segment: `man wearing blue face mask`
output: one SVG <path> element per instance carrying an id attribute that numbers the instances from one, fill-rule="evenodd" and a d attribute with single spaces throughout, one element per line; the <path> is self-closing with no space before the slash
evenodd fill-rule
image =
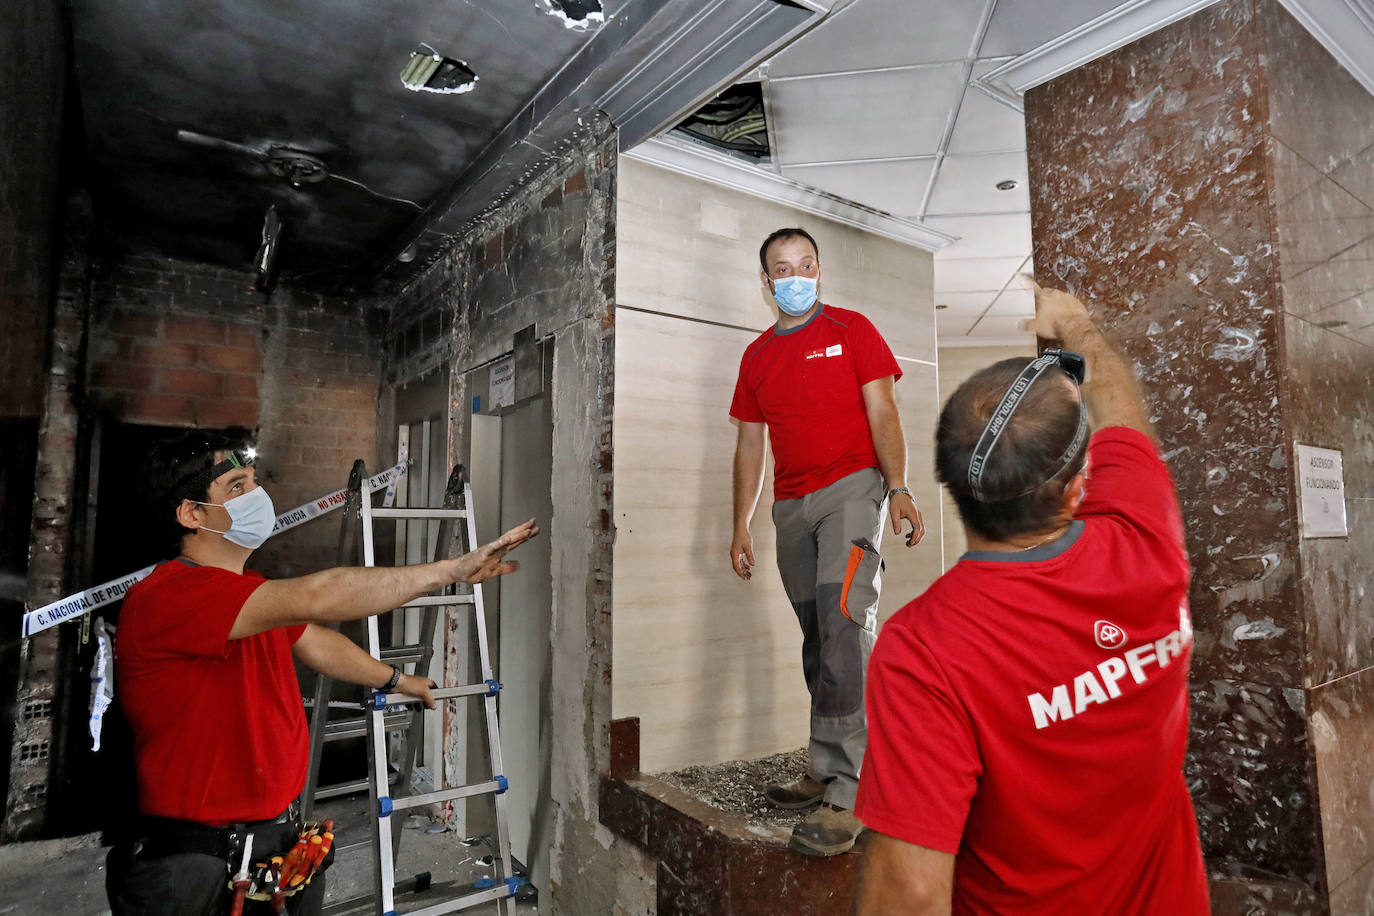
<path id="1" fill-rule="evenodd" d="M 298 798 L 305 783 L 308 752 L 307 727 L 293 662 L 299 662 L 334 679 L 418 698 L 434 709 L 433 683 L 373 658 L 328 624 L 372 616 L 455 582 L 474 583 L 515 570 L 504 554 L 539 532 L 532 520 L 458 559 L 398 568 L 337 568 L 296 578 L 270 581 L 243 565 L 272 532 L 276 513 L 267 491 L 258 485 L 243 432 L 191 433 L 155 448 L 146 463 L 150 515 L 146 524 L 169 559 L 127 592 L 120 617 L 117 644 L 118 697 L 133 734 L 139 817 L 108 857 L 107 887 L 113 914 L 224 914 L 230 906 L 229 874 L 238 868 L 245 836 L 252 835 L 255 860 L 289 852 L 300 830 Z M 324 891 L 323 875 L 287 904 L 292 916 L 319 913 Z"/>
<path id="2" fill-rule="evenodd" d="M 779 310 L 778 321 L 751 344 L 744 353 L 730 413 L 739 428 L 734 464 L 734 535 L 730 550 L 731 569 L 748 581 L 755 561 L 749 528 L 764 477 L 766 441 L 771 442 L 775 460 L 773 517 L 777 536 L 777 561 L 783 584 L 803 631 L 803 671 L 811 699 L 810 772 L 789 784 L 766 787 L 765 796 L 775 807 L 801 809 L 821 804 L 793 829 L 791 847 L 808 855 L 833 855 L 849 849 L 863 826 L 852 814 L 867 736 L 864 709 L 864 671 L 874 640 L 882 561 L 878 553 L 886 512 L 897 535 L 908 522 L 907 546 L 914 546 L 924 535 L 923 521 L 905 481 L 906 447 L 892 391 L 901 372 L 887 344 L 863 315 L 823 303 L 819 298 L 821 267 L 816 241 L 802 228 L 787 228 L 771 233 L 760 248 L 761 278 Z"/>

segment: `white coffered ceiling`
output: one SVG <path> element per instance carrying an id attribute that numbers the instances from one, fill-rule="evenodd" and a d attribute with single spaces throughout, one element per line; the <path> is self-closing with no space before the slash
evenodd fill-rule
<path id="1" fill-rule="evenodd" d="M 667 134 L 629 151 L 629 155 L 793 205 L 935 251 L 935 296 L 940 345 L 989 345 L 1029 340 L 1017 325 L 1032 313 L 1032 300 L 1014 278 L 1032 267 L 1022 91 L 1211 4 L 1208 0 L 837 0 L 821 23 L 743 78 L 761 81 L 770 128 L 771 163 L 746 163 Z M 1350 21 L 1349 3 L 1363 7 L 1368 0 L 1279 0 L 1374 92 L 1374 66 L 1361 70 L 1360 61 L 1374 62 L 1374 32 Z"/>

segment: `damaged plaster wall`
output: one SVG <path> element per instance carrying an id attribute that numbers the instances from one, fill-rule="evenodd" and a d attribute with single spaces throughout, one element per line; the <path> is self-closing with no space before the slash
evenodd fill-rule
<path id="1" fill-rule="evenodd" d="M 552 518 L 538 520 L 551 545 L 552 629 L 544 634 L 503 632 L 503 638 L 549 639 L 549 671 L 498 671 L 503 682 L 534 678 L 548 683 L 548 797 L 539 799 L 532 868 L 543 902 L 550 894 L 554 913 L 650 912 L 646 908 L 616 909 L 622 886 L 641 889 L 653 872 L 634 849 L 598 824 L 597 777 L 609 764 L 611 548 L 615 533 L 611 512 L 615 241 L 616 145 L 613 127 L 599 115 L 569 140 L 569 147 L 511 194 L 404 289 L 381 302 L 391 310 L 386 377 L 399 386 L 446 364 L 450 371 L 449 461 L 466 461 L 473 408 L 465 374 L 513 351 L 515 335 L 533 326 L 535 339 L 551 341 L 553 355 L 552 412 L 553 429 Z M 456 646 L 466 643 L 459 612 L 447 621 L 447 678 L 456 682 L 462 662 Z M 445 723 L 447 780 L 465 757 L 460 745 L 463 724 L 450 717 Z"/>
<path id="2" fill-rule="evenodd" d="M 751 529 L 758 567 L 749 583 L 734 577 L 727 556 L 732 534 L 732 458 L 737 431 L 727 416 L 742 352 L 776 317 L 759 275 L 757 246 L 776 227 L 801 225 L 815 236 L 821 249 L 823 301 L 865 313 L 887 339 L 904 373 L 895 390 L 909 449 L 908 481 L 923 512 L 928 537 L 911 551 L 887 529 L 882 546 L 887 565 L 879 617 L 882 621 L 940 574 L 939 495 L 932 473 L 932 439 L 937 411 L 932 256 L 929 252 L 634 160 L 623 159 L 618 204 L 616 506 L 614 717 L 637 716 L 641 719 L 641 767 L 648 773 L 800 748 L 808 735 L 809 706 L 800 664 L 800 632 L 776 571 L 771 518 L 771 463 Z"/>

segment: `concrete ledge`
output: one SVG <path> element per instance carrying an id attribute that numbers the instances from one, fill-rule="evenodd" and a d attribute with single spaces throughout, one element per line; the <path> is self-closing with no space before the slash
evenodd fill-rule
<path id="1" fill-rule="evenodd" d="M 612 760 L 616 762 L 615 773 L 600 778 L 599 805 L 601 823 L 657 860 L 657 916 L 743 916 L 762 913 L 787 913 L 793 916 L 849 916 L 864 838 L 850 853 L 828 858 L 802 856 L 788 848 L 788 829 L 749 823 L 745 818 L 714 807 L 661 780 L 637 773 L 637 749 L 625 746 L 638 735 L 637 720 L 619 720 L 612 725 Z"/>

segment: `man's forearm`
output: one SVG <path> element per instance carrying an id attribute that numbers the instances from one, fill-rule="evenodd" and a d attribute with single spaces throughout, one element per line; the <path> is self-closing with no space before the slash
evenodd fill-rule
<path id="1" fill-rule="evenodd" d="M 1120 426 L 1132 428 L 1153 436 L 1140 389 L 1132 368 L 1087 315 L 1061 323 L 1060 338 L 1064 348 L 1082 354 L 1089 366 L 1089 380 L 1081 389 L 1095 427 Z"/>
<path id="2" fill-rule="evenodd" d="M 310 616 L 311 621 L 336 622 L 362 619 L 389 610 L 454 582 L 454 565 L 452 560 L 411 566 L 391 567 L 339 567 L 280 582 L 299 589 L 304 607 L 311 609 Z"/>
<path id="3" fill-rule="evenodd" d="M 734 531 L 738 533 L 747 531 L 759 499 L 764 475 L 764 456 L 762 451 L 740 447 L 736 450 L 733 469 L 733 511 Z"/>
<path id="4" fill-rule="evenodd" d="M 307 667 L 334 680 L 355 684 L 375 689 L 386 683 L 392 674 L 391 666 L 373 657 L 340 632 L 324 626 L 310 625 L 293 648 L 293 654 Z"/>
<path id="5" fill-rule="evenodd" d="M 907 451 L 899 416 L 894 404 L 870 411 L 869 421 L 876 454 L 886 486 L 890 489 L 906 485 Z"/>

